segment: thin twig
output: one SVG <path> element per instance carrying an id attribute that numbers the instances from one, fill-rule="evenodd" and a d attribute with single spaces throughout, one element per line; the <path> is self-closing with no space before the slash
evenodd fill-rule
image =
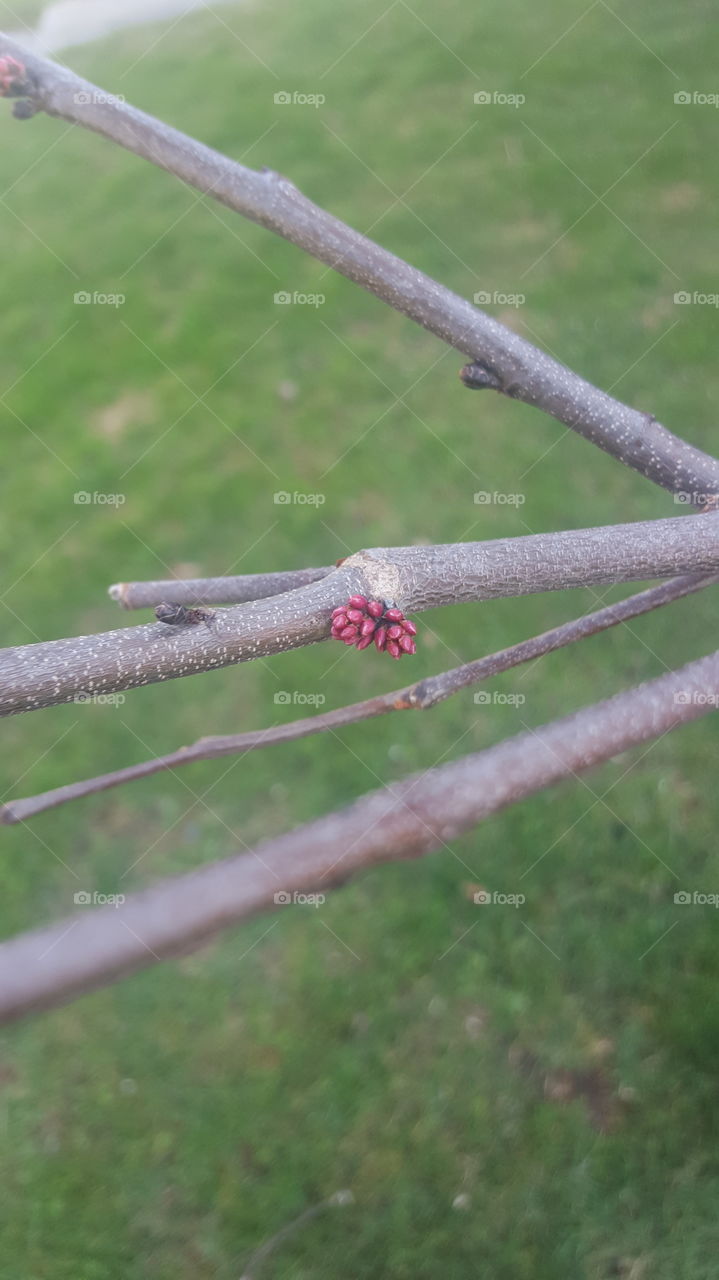
<path id="1" fill-rule="evenodd" d="M 297 1217 L 278 1230 L 274 1235 L 255 1250 L 246 1264 L 240 1280 L 258 1280 L 259 1272 L 267 1258 L 289 1237 L 328 1208 L 345 1207 L 354 1203 L 354 1198 L 351 1191 L 342 1190 L 317 1204 L 307 1208 Z"/>
<path id="2" fill-rule="evenodd" d="M 719 651 L 685 667 L 537 729 L 530 730 L 486 750 L 434 768 L 362 796 L 350 806 L 260 844 L 255 849 L 166 880 L 115 905 L 82 910 L 63 920 L 0 943 L 0 1023 L 57 1005 L 173 955 L 194 950 L 219 931 L 243 919 L 292 901 L 295 894 L 320 893 L 375 865 L 419 856 L 445 846 L 490 814 L 713 710 L 719 701 Z"/>
<path id="3" fill-rule="evenodd" d="M 152 608 L 166 600 L 185 605 L 208 604 L 234 604 L 269 598 L 320 580 L 332 572 L 332 566 L 271 573 L 209 578 L 167 579 L 113 584 L 108 590 L 109 597 L 126 609 Z"/>
<path id="4" fill-rule="evenodd" d="M 396 603 L 406 614 L 448 605 L 574 587 L 673 577 L 676 573 L 704 575 L 719 570 L 719 514 L 714 513 L 476 543 L 372 549 L 353 554 L 324 578 L 296 590 L 216 611 L 211 622 L 190 626 L 167 626 L 160 622 L 93 635 L 38 643 L 0 651 L 0 715 L 10 715 L 194 674 L 315 643 L 329 638 L 331 611 L 356 593 Z"/>
<path id="5" fill-rule="evenodd" d="M 583 616 L 490 655 L 397 690 L 354 704 L 258 731 L 204 737 L 191 745 L 141 763 L 89 779 L 55 788 L 31 797 L 16 800 L 0 806 L 0 822 L 9 825 L 24 821 L 48 809 L 168 770 L 199 761 L 245 752 L 339 728 L 394 711 L 415 709 L 427 710 L 464 689 L 511 668 L 603 631 L 716 583 L 719 575 L 700 578 L 689 576 L 675 579 Z"/>
<path id="6" fill-rule="evenodd" d="M 684 492 L 697 506 L 719 491 L 719 462 L 668 431 L 651 416 L 623 405 L 420 271 L 374 243 L 307 199 L 292 182 L 269 169 L 253 171 L 90 84 L 64 67 L 35 55 L 0 33 L 0 53 L 21 60 L 26 70 L 21 115 L 41 110 L 95 131 L 165 170 L 237 212 L 281 236 L 372 293 L 468 357 L 476 365 L 474 385 L 494 386 L 505 394 L 542 409 L 619 460 L 672 492 Z"/>

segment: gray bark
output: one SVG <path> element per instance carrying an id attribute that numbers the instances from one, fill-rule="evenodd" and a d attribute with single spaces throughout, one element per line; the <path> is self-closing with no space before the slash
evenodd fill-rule
<path id="1" fill-rule="evenodd" d="M 123 905 L 84 909 L 76 915 L 0 944 L 0 1020 L 5 1022 L 29 1012 L 52 1007 L 168 957 L 195 949 L 216 933 L 251 915 L 276 908 L 276 894 L 323 892 L 360 871 L 385 862 L 416 857 L 442 847 L 494 812 L 713 710 L 719 699 L 719 655 L 718 651 L 682 669 L 475 754 L 371 792 L 344 809 L 258 845 L 255 849 L 163 882 L 128 898 Z"/>
<path id="2" fill-rule="evenodd" d="M 198 673 L 328 639 L 331 611 L 357 592 L 395 603 L 407 613 L 458 603 L 604 583 L 619 583 L 685 574 L 707 574 L 719 569 L 719 516 L 712 513 L 663 520 L 446 546 L 372 549 L 355 554 L 324 578 L 294 591 L 217 611 L 213 620 L 192 626 L 169 626 L 160 622 L 93 635 L 39 643 L 0 650 L 0 715 L 9 715 Z"/>
<path id="3" fill-rule="evenodd" d="M 671 433 L 650 415 L 628 407 L 594 386 L 448 289 L 362 235 L 307 199 L 289 180 L 270 170 L 253 171 L 125 103 L 107 99 L 109 95 L 65 68 L 30 53 L 0 33 L 0 55 L 9 54 L 26 64 L 33 106 L 94 131 L 160 167 L 251 220 L 285 238 L 419 324 L 486 370 L 488 383 L 508 395 L 542 409 L 608 453 L 670 491 L 687 493 L 698 506 L 705 497 L 719 493 L 719 462 Z"/>

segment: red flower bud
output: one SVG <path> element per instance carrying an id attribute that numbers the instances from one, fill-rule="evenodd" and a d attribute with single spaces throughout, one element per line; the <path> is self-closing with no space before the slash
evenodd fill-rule
<path id="1" fill-rule="evenodd" d="M 0 96 L 6 96 L 23 84 L 27 74 L 26 67 L 16 59 L 9 55 L 0 58 Z"/>
<path id="2" fill-rule="evenodd" d="M 368 600 L 365 596 L 355 595 L 350 598 L 347 603 L 332 610 L 331 631 L 332 637 L 360 650 L 368 648 L 373 641 L 378 652 L 386 651 L 394 660 L 416 652 L 416 645 L 413 638 L 417 633 L 417 627 L 405 618 L 403 612 L 396 607 L 386 607 L 386 602 L 379 600 Z"/>

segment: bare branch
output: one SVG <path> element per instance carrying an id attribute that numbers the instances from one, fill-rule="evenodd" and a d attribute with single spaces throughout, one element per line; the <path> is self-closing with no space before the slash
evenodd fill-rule
<path id="1" fill-rule="evenodd" d="M 390 712 L 406 710 L 426 710 L 464 689 L 511 668 L 603 631 L 719 582 L 719 575 L 699 578 L 691 576 L 677 578 L 585 615 L 490 655 L 397 690 L 357 703 L 263 730 L 201 738 L 194 744 L 128 767 L 0 805 L 0 823 L 10 825 L 25 821 L 43 811 L 121 785 L 196 762 L 241 753 L 339 728 Z"/>
<path id="2" fill-rule="evenodd" d="M 162 882 L 129 898 L 121 905 L 88 910 L 0 944 L 0 1021 L 6 1022 L 34 1010 L 47 1009 L 165 958 L 195 949 L 220 930 L 284 901 L 294 892 L 321 892 L 377 864 L 419 856 L 444 846 L 494 812 L 713 710 L 719 699 L 719 651 L 676 671 L 547 725 L 509 739 L 493 747 L 366 794 L 350 806 L 259 845 L 256 849 Z"/>
<path id="3" fill-rule="evenodd" d="M 707 574 L 719 569 L 719 514 L 700 515 L 475 543 L 373 549 L 355 553 L 322 579 L 297 590 L 217 611 L 211 623 L 171 628 L 160 622 L 88 636 L 57 640 L 0 650 L 0 715 L 9 715 L 185 676 L 285 651 L 329 638 L 331 610 L 356 592 L 396 603 L 406 614 L 458 603 L 604 583 L 639 581 L 682 573 Z"/>
<path id="4" fill-rule="evenodd" d="M 21 60 L 26 74 L 17 91 L 25 95 L 20 115 L 40 109 L 93 130 L 162 168 L 244 216 L 282 236 L 421 325 L 475 362 L 473 386 L 490 386 L 545 411 L 616 458 L 670 491 L 687 493 L 697 506 L 719 491 L 719 462 L 666 430 L 652 416 L 627 407 L 595 387 L 463 299 L 312 203 L 288 180 L 268 169 L 256 173 L 93 86 L 67 69 L 24 50 L 9 38 L 0 34 L 0 53 Z"/>
<path id="5" fill-rule="evenodd" d="M 332 572 L 332 567 L 325 567 L 272 573 L 197 579 L 171 579 L 113 584 L 108 590 L 109 597 L 126 609 L 151 608 L 165 601 L 173 601 L 183 605 L 243 603 L 275 596 L 320 580 Z"/>

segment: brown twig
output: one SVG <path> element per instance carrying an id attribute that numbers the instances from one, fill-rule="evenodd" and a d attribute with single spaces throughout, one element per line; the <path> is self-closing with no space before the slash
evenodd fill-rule
<path id="1" fill-rule="evenodd" d="M 171 956 L 189 952 L 229 925 L 292 900 L 294 893 L 320 893 L 377 864 L 420 856 L 444 846 L 494 812 L 713 710 L 719 701 L 719 651 L 674 672 L 487 749 L 366 794 L 350 806 L 259 845 L 256 849 L 166 880 L 115 905 L 82 910 L 69 917 L 0 944 L 0 1021 L 6 1022 L 35 1010 L 47 1009 Z"/>
<path id="2" fill-rule="evenodd" d="M 262 730 L 201 738 L 191 745 L 138 764 L 1 805 L 0 822 L 9 825 L 24 821 L 48 809 L 140 779 L 195 762 L 253 750 L 339 728 L 394 711 L 415 709 L 427 710 L 464 689 L 511 668 L 598 633 L 700 590 L 719 581 L 719 575 L 700 578 L 689 576 L 674 579 L 571 621 L 500 651 L 397 690 L 357 703 Z"/>
<path id="3" fill-rule="evenodd" d="M 168 627 L 159 622 L 95 635 L 38 643 L 0 651 L 0 715 L 9 715 L 186 676 L 311 644 L 328 638 L 331 611 L 356 592 L 395 603 L 407 614 L 446 605 L 574 587 L 671 577 L 677 573 L 708 574 L 719 569 L 719 514 L 710 514 L 473 543 L 374 549 L 355 553 L 325 577 L 302 588 L 217 611 L 211 623 L 188 627 Z"/>
<path id="4" fill-rule="evenodd" d="M 719 490 L 719 462 L 671 433 L 650 415 L 630 408 L 592 385 L 471 304 L 312 203 L 290 181 L 271 170 L 253 171 L 101 90 L 64 67 L 34 55 L 0 33 L 0 53 L 20 60 L 32 85 L 32 107 L 86 127 L 123 146 L 246 217 L 281 236 L 372 293 L 468 357 L 482 372 L 482 384 L 542 409 L 619 460 L 670 491 L 686 493 L 698 505 Z"/>

